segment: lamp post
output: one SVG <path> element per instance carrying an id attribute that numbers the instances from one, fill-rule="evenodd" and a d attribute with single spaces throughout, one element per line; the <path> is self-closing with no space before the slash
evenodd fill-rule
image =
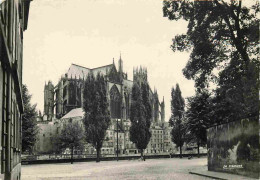
<path id="1" fill-rule="evenodd" d="M 116 119 L 117 123 L 117 153 L 116 151 L 117 155 L 117 162 L 118 160 L 118 119 Z"/>

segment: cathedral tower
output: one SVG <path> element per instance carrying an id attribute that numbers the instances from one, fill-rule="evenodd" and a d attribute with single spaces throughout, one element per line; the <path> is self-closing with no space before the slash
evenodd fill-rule
<path id="1" fill-rule="evenodd" d="M 47 115 L 48 117 L 48 121 L 49 119 L 49 118 L 53 116 L 54 112 L 54 86 L 51 81 L 48 81 L 48 82 L 47 86 L 45 83 L 44 92 L 44 115 Z"/>
<path id="2" fill-rule="evenodd" d="M 123 71 L 123 62 L 121 58 L 121 54 L 120 52 L 120 57 L 118 63 L 118 71 L 120 82 L 124 81 L 122 80 L 125 79 L 125 77 Z"/>
<path id="3" fill-rule="evenodd" d="M 121 54 L 120 52 L 120 57 L 118 63 L 118 72 L 122 74 L 123 74 L 123 62 L 121 58 Z"/>
<path id="4" fill-rule="evenodd" d="M 147 82 L 147 69 L 142 67 L 138 68 L 137 66 L 136 70 L 134 67 L 133 72 L 133 78 L 134 82 L 142 83 L 143 82 Z"/>

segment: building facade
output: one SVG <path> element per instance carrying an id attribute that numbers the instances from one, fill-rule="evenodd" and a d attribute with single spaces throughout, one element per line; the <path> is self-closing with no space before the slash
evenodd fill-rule
<path id="1" fill-rule="evenodd" d="M 23 112 L 22 93 L 21 89 L 22 85 L 23 52 L 23 32 L 27 29 L 27 25 L 29 12 L 30 0 L 6 0 L 0 4 L 0 100 L 0 151 L 0 167 L 0 179 L 20 179 L 21 175 L 21 152 L 22 148 L 21 139 L 21 117 Z"/>
<path id="2" fill-rule="evenodd" d="M 132 88 L 134 81 L 147 81 L 147 70 L 144 68 L 134 69 L 133 74 L 133 81 L 129 80 L 126 73 L 123 72 L 123 62 L 120 56 L 118 63 L 118 71 L 114 63 L 104 66 L 96 68 L 91 69 L 84 67 L 78 65 L 72 64 L 67 72 L 60 79 L 57 85 L 55 87 L 50 80 L 44 87 L 44 115 L 47 115 L 49 120 L 54 117 L 59 118 L 63 117 L 66 114 L 73 109 L 82 107 L 83 103 L 83 84 L 84 80 L 91 71 L 95 76 L 99 73 L 103 75 L 106 79 L 107 83 L 107 96 L 110 103 L 110 110 L 112 119 L 119 118 L 123 120 L 129 119 L 130 115 L 131 93 Z M 165 114 L 164 105 L 164 101 L 160 103 L 156 89 L 154 92 L 150 89 L 150 100 L 152 104 L 152 122 L 164 122 Z"/>
<path id="3" fill-rule="evenodd" d="M 41 152 L 49 146 L 44 146 L 43 139 L 46 134 L 51 134 L 47 132 L 46 123 L 50 126 L 52 126 L 51 122 L 56 121 L 63 122 L 70 113 L 70 119 L 77 119 L 76 117 L 83 117 L 82 111 L 83 101 L 83 83 L 89 73 L 92 72 L 94 76 L 100 73 L 105 77 L 107 84 L 107 95 L 109 104 L 111 119 L 111 124 L 106 133 L 105 141 L 101 150 L 101 154 L 116 154 L 117 148 L 117 130 L 118 132 L 118 150 L 119 154 L 130 154 L 137 153 L 138 151 L 135 146 L 135 144 L 130 141 L 130 134 L 129 132 L 131 124 L 130 119 L 131 93 L 134 82 L 148 81 L 148 76 L 146 68 L 137 68 L 133 70 L 133 81 L 128 79 L 127 73 L 123 72 L 123 62 L 120 55 L 118 62 L 118 67 L 117 69 L 113 59 L 113 63 L 108 65 L 92 69 L 73 64 L 72 64 L 67 72 L 60 79 L 55 87 L 50 80 L 44 87 L 44 110 L 43 117 L 45 117 L 46 122 L 39 121 L 38 126 L 41 128 L 39 141 L 37 144 L 38 148 L 36 148 L 36 152 Z M 159 100 L 156 88 L 153 92 L 150 88 L 150 100 L 152 107 L 152 124 L 151 128 L 159 128 L 161 131 L 153 130 L 151 129 L 152 134 L 161 133 L 161 135 L 156 137 L 156 142 L 161 144 L 153 144 L 148 147 L 155 145 L 157 149 L 152 148 L 148 148 L 147 153 L 163 152 L 164 140 L 163 131 L 162 127 L 165 122 L 165 108 L 164 99 L 161 103 Z M 94 150 L 88 148 L 85 152 L 92 154 Z M 78 114 L 73 113 L 78 108 Z"/>

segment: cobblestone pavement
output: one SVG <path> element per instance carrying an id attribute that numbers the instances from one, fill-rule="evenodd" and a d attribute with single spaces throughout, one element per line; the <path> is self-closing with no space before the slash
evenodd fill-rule
<path id="1" fill-rule="evenodd" d="M 148 159 L 145 161 L 133 160 L 111 161 L 104 161 L 99 163 L 93 162 L 74 162 L 74 164 L 65 163 L 59 164 L 51 164 L 29 165 L 22 165 L 22 180 L 49 179 L 63 179 L 67 180 L 69 179 L 73 180 L 84 179 L 98 179 L 119 180 L 123 179 L 132 180 L 136 179 L 140 180 L 147 179 L 157 180 L 166 179 L 187 180 L 210 179 L 188 173 L 191 170 L 197 170 L 205 168 L 207 164 L 207 158 L 194 158 L 190 160 L 186 158 L 181 159 L 177 158 L 170 159 Z"/>

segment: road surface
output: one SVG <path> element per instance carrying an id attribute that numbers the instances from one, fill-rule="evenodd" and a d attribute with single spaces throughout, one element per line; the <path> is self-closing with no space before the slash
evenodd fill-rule
<path id="1" fill-rule="evenodd" d="M 186 158 L 181 159 L 177 158 L 172 158 L 170 159 L 147 159 L 146 161 L 134 160 L 110 161 L 104 161 L 99 163 L 93 162 L 74 162 L 74 164 L 65 163 L 55 164 L 22 165 L 22 180 L 40 180 L 63 179 L 67 180 L 69 179 L 73 180 L 88 179 L 97 179 L 118 180 L 125 179 L 129 180 L 140 179 L 162 180 L 165 179 L 188 180 L 209 179 L 196 175 L 189 174 L 189 171 L 195 169 L 204 168 L 207 164 L 207 158 L 194 158 L 190 160 Z"/>

